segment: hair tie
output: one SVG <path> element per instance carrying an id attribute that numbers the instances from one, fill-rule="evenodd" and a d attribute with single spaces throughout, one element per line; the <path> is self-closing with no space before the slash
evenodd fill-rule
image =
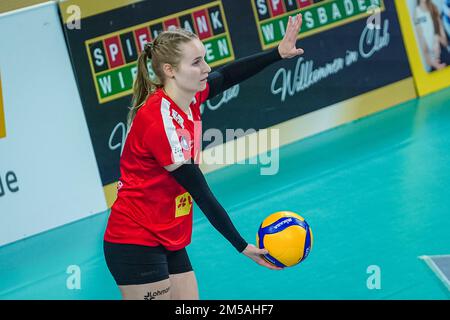
<path id="1" fill-rule="evenodd" d="M 152 50 L 154 49 L 154 45 L 153 42 L 147 42 L 144 47 L 144 50 L 148 58 L 151 58 L 152 54 Z"/>

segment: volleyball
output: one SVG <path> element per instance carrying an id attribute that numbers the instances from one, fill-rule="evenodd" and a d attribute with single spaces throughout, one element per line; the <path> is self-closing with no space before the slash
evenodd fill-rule
<path id="1" fill-rule="evenodd" d="M 263 256 L 269 262 L 279 267 L 291 267 L 301 262 L 306 259 L 310 252 L 313 244 L 313 238 L 312 231 L 305 219 L 301 216 L 293 212 L 287 211 L 280 211 L 269 215 L 262 223 L 259 228 L 256 238 L 256 242 L 260 250 L 264 248 L 269 252 Z"/>

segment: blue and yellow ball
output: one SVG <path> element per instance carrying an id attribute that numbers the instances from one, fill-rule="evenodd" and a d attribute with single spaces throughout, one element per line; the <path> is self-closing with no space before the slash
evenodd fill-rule
<path id="1" fill-rule="evenodd" d="M 287 211 L 280 211 L 270 215 L 264 220 L 259 228 L 256 238 L 256 242 L 259 248 L 265 248 L 269 253 L 263 256 L 267 261 L 279 267 L 289 267 L 297 264 L 306 259 L 312 248 L 313 242 L 313 238 L 312 231 L 305 219 L 301 216 L 293 212 Z"/>

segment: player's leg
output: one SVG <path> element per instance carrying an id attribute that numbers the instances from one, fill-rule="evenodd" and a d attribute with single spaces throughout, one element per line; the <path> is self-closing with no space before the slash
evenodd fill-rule
<path id="1" fill-rule="evenodd" d="M 124 300 L 147 300 L 170 299 L 171 295 L 171 283 L 169 279 L 169 272 L 166 251 L 163 247 L 154 247 L 126 244 L 119 244 L 104 242 L 104 250 L 106 263 L 119 288 Z"/>
<path id="2" fill-rule="evenodd" d="M 171 298 L 173 300 L 198 300 L 199 296 L 198 287 L 194 271 L 189 272 L 182 273 L 176 274 L 170 274 Z"/>
<path id="3" fill-rule="evenodd" d="M 165 280 L 149 283 L 137 285 L 126 285 L 118 286 L 121 292 L 123 300 L 171 300 L 171 282 L 169 279 L 165 279 Z"/>
<path id="4" fill-rule="evenodd" d="M 176 300 L 198 300 L 199 298 L 198 287 L 196 278 L 190 261 L 187 252 L 185 248 L 180 250 L 174 251 L 170 251 L 167 255 L 169 272 L 170 276 L 171 295 L 171 299 Z"/>

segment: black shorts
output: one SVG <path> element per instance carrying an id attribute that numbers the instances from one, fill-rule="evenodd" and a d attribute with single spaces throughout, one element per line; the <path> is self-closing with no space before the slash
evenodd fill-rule
<path id="1" fill-rule="evenodd" d="M 161 246 L 154 247 L 130 244 L 121 244 L 104 241 L 104 253 L 106 264 L 117 284 L 118 285 L 134 285 L 150 283 L 168 279 L 170 274 L 184 273 L 193 270 L 185 248 L 175 251 L 170 251 Z"/>

